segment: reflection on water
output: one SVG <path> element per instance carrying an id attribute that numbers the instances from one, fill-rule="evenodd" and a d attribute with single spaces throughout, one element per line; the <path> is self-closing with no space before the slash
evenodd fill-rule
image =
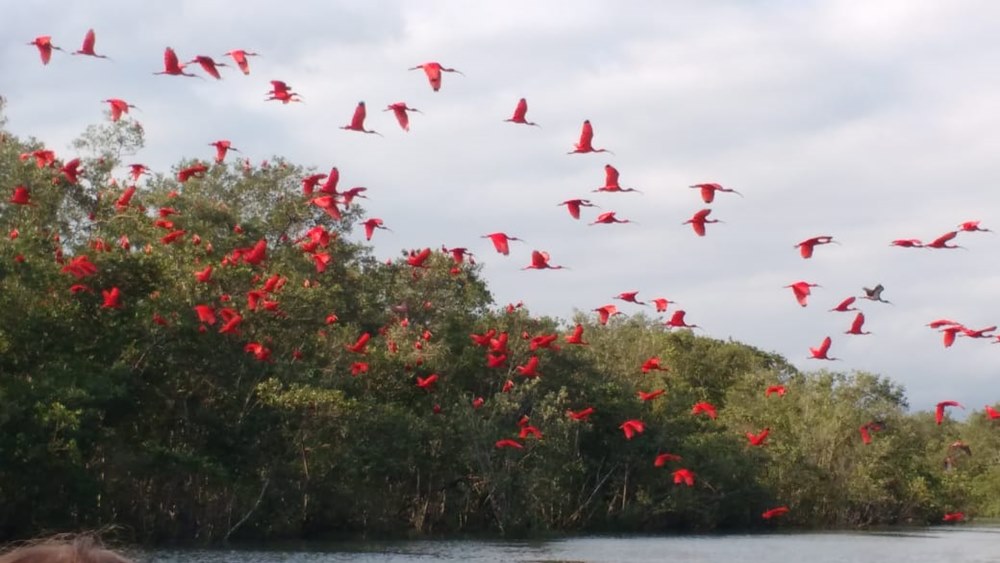
<path id="1" fill-rule="evenodd" d="M 137 560 L 150 563 L 328 563 L 345 561 L 389 563 L 443 561 L 544 563 L 649 562 L 667 561 L 689 563 L 787 562 L 830 563 L 877 563 L 898 562 L 969 563 L 1000 562 L 1000 527 L 967 525 L 866 532 L 690 536 L 597 536 L 538 541 L 429 540 L 390 542 L 357 542 L 330 544 L 305 544 L 294 549 L 259 549 L 159 550 L 139 554 Z"/>

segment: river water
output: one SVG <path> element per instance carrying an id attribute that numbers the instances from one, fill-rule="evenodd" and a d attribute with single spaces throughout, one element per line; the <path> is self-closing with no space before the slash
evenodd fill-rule
<path id="1" fill-rule="evenodd" d="M 446 561 L 491 562 L 635 562 L 683 562 L 726 563 L 746 562 L 865 563 L 971 563 L 1000 562 L 1000 526 L 965 525 L 908 529 L 877 532 L 785 533 L 746 535 L 587 537 L 534 541 L 434 540 L 324 544 L 304 544 L 295 548 L 267 549 L 162 550 L 139 554 L 137 560 L 150 563 L 319 563 L 347 561 L 389 563 Z"/>

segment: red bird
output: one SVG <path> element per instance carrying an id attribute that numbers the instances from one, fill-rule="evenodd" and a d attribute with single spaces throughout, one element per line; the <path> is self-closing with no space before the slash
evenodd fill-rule
<path id="1" fill-rule="evenodd" d="M 525 424 L 521 426 L 519 433 L 519 438 L 523 440 L 529 437 L 542 438 L 542 433 L 536 426 Z"/>
<path id="2" fill-rule="evenodd" d="M 213 270 L 211 265 L 208 265 L 202 270 L 194 272 L 194 275 L 199 283 L 208 283 L 211 279 L 211 275 Z"/>
<path id="3" fill-rule="evenodd" d="M 72 53 L 74 55 L 84 55 L 99 58 L 108 59 L 108 57 L 104 55 L 96 54 L 94 50 L 96 38 L 95 33 L 93 29 L 89 29 L 86 33 L 80 50 L 78 50 Z"/>
<path id="4" fill-rule="evenodd" d="M 366 354 L 366 347 L 371 337 L 370 333 L 366 332 L 359 336 L 355 343 L 350 345 L 345 345 L 346 349 L 351 352 L 361 354 Z"/>
<path id="5" fill-rule="evenodd" d="M 675 470 L 672 474 L 674 484 L 684 484 L 687 486 L 693 486 L 695 478 L 694 473 L 685 468 Z"/>
<path id="6" fill-rule="evenodd" d="M 351 121 L 348 125 L 342 126 L 340 127 L 341 129 L 372 134 L 383 135 L 373 130 L 368 130 L 364 128 L 364 123 L 366 116 L 365 102 L 359 101 L 357 105 Z"/>
<path id="7" fill-rule="evenodd" d="M 842 312 L 857 311 L 858 309 L 850 306 L 856 302 L 856 297 L 852 296 L 847 298 L 840 302 L 837 306 L 829 310 L 832 312 Z"/>
<path id="8" fill-rule="evenodd" d="M 594 192 L 601 192 L 618 193 L 629 192 L 642 193 L 638 190 L 633 188 L 625 188 L 621 187 L 619 182 L 620 174 L 618 170 L 613 166 L 609 164 L 604 165 L 605 175 L 605 185 L 592 191 Z"/>
<path id="9" fill-rule="evenodd" d="M 589 343 L 583 340 L 583 334 L 584 328 L 582 324 L 576 324 L 572 334 L 565 337 L 564 339 L 568 344 L 581 345 L 588 345 Z"/>
<path id="10" fill-rule="evenodd" d="M 925 248 L 942 249 L 948 249 L 965 248 L 958 245 L 948 245 L 947 243 L 954 239 L 957 235 L 959 231 L 950 231 L 935 239 L 931 242 L 924 245 Z"/>
<path id="11" fill-rule="evenodd" d="M 59 171 L 70 184 L 78 184 L 78 176 L 83 172 L 80 168 L 81 162 L 80 158 L 74 158 L 63 165 Z"/>
<path id="12" fill-rule="evenodd" d="M 667 326 L 673 328 L 701 328 L 697 325 L 687 324 L 685 320 L 686 311 L 682 310 L 677 310 L 672 315 L 670 319 L 664 323 Z"/>
<path id="13" fill-rule="evenodd" d="M 132 198 L 137 190 L 135 185 L 127 187 L 116 201 L 115 203 L 115 207 L 118 212 L 125 211 L 128 207 Z"/>
<path id="14" fill-rule="evenodd" d="M 593 310 L 598 313 L 599 317 L 599 323 L 602 325 L 606 325 L 611 316 L 622 315 L 623 313 L 617 310 L 617 306 L 609 304 L 595 309 Z"/>
<path id="15" fill-rule="evenodd" d="M 379 218 L 370 218 L 363 222 L 365 230 L 366 236 L 366 240 L 370 241 L 376 229 L 387 230 L 391 230 L 383 225 L 383 220 Z"/>
<path id="16" fill-rule="evenodd" d="M 659 357 L 653 356 L 643 362 L 640 369 L 645 374 L 651 371 L 669 371 L 668 367 L 661 365 L 661 361 Z"/>
<path id="17" fill-rule="evenodd" d="M 956 407 L 964 409 L 964 406 L 955 401 L 948 400 L 950 401 L 943 401 L 936 404 L 935 411 L 935 420 L 937 425 L 941 425 L 943 421 L 946 407 Z"/>
<path id="18" fill-rule="evenodd" d="M 221 63 L 216 63 L 210 56 L 199 55 L 185 64 L 191 64 L 195 63 L 199 64 L 204 71 L 215 79 L 220 80 L 222 79 L 217 67 L 227 67 L 228 65 Z"/>
<path id="19" fill-rule="evenodd" d="M 178 75 L 190 77 L 197 77 L 193 74 L 184 72 L 185 65 L 179 63 L 179 59 L 174 51 L 171 47 L 166 47 L 164 53 L 164 71 L 152 73 L 155 75 L 159 75 L 163 74 L 168 75 Z"/>
<path id="20" fill-rule="evenodd" d="M 630 419 L 622 423 L 619 427 L 623 432 L 626 439 L 630 440 L 635 436 L 644 432 L 645 426 L 642 421 L 635 419 Z"/>
<path id="21" fill-rule="evenodd" d="M 637 298 L 638 291 L 630 291 L 628 292 L 623 292 L 617 295 L 614 299 L 617 299 L 636 304 L 641 305 L 646 305 L 646 302 L 638 301 Z"/>
<path id="22" fill-rule="evenodd" d="M 972 221 L 966 221 L 958 225 L 958 230 L 965 232 L 994 232 L 989 229 L 983 228 L 979 226 L 980 220 L 974 220 Z"/>
<path id="23" fill-rule="evenodd" d="M 495 443 L 495 447 L 498 449 L 508 448 L 523 449 L 523 445 L 515 440 L 511 439 L 503 439 L 499 440 Z"/>
<path id="24" fill-rule="evenodd" d="M 807 306 L 807 301 L 808 297 L 811 293 L 810 289 L 813 287 L 822 287 L 818 284 L 810 283 L 803 281 L 799 281 L 783 287 L 792 289 L 796 299 L 801 306 L 803 307 Z"/>
<path id="25" fill-rule="evenodd" d="M 134 183 L 138 181 L 142 174 L 150 172 L 151 169 L 147 166 L 143 164 L 129 164 L 130 174 Z"/>
<path id="26" fill-rule="evenodd" d="M 656 306 L 656 312 L 661 313 L 666 312 L 669 304 L 672 302 L 665 298 L 655 298 L 650 301 Z"/>
<path id="27" fill-rule="evenodd" d="M 432 387 L 439 377 L 437 374 L 432 374 L 424 378 L 417 376 L 416 381 L 416 386 L 429 391 Z"/>
<path id="28" fill-rule="evenodd" d="M 518 238 L 509 236 L 502 232 L 499 232 L 481 236 L 481 238 L 489 238 L 493 244 L 498 253 L 505 255 L 509 255 L 509 241 L 518 241 L 523 242 L 523 240 Z"/>
<path id="29" fill-rule="evenodd" d="M 747 432 L 746 435 L 750 446 L 763 446 L 769 434 L 769 428 L 765 428 L 757 434 L 754 434 L 750 432 Z"/>
<path id="30" fill-rule="evenodd" d="M 706 208 L 701 210 L 696 213 L 688 220 L 681 224 L 690 224 L 697 235 L 701 237 L 705 236 L 706 232 L 705 225 L 711 223 L 720 223 L 723 221 L 717 220 L 712 220 L 706 219 L 711 212 L 711 209 Z"/>
<path id="31" fill-rule="evenodd" d="M 419 252 L 413 253 L 407 258 L 407 264 L 413 267 L 426 267 L 425 264 L 426 260 L 430 257 L 431 253 L 431 248 L 425 248 Z"/>
<path id="32" fill-rule="evenodd" d="M 549 261 L 550 257 L 548 253 L 543 251 L 533 250 L 531 256 L 531 264 L 521 269 L 523 270 L 530 269 L 564 269 L 565 267 L 560 265 L 556 266 L 549 265 Z"/>
<path id="33" fill-rule="evenodd" d="M 259 56 L 258 53 L 250 52 L 240 49 L 228 51 L 226 54 L 232 58 L 244 75 L 249 75 L 249 65 L 247 57 L 252 56 Z"/>
<path id="34" fill-rule="evenodd" d="M 605 212 L 598 215 L 594 222 L 589 223 L 589 225 L 606 224 L 613 224 L 617 223 L 620 224 L 631 223 L 635 222 L 625 219 L 617 219 L 615 211 L 608 211 L 610 212 Z"/>
<path id="35" fill-rule="evenodd" d="M 122 305 L 121 300 L 121 293 L 119 287 L 113 287 L 109 290 L 102 290 L 103 300 L 102 308 L 121 308 Z"/>
<path id="36" fill-rule="evenodd" d="M 921 248 L 925 245 L 918 239 L 897 239 L 890 242 L 890 246 L 894 246 L 906 248 Z"/>
<path id="37" fill-rule="evenodd" d="M 682 457 L 678 455 L 670 453 L 661 453 L 656 456 L 654 460 L 654 467 L 661 467 L 665 466 L 668 462 L 673 461 L 681 461 Z"/>
<path id="38" fill-rule="evenodd" d="M 775 517 L 782 516 L 788 513 L 790 509 L 786 506 L 780 506 L 764 511 L 761 516 L 764 520 L 769 520 Z"/>
<path id="39" fill-rule="evenodd" d="M 112 122 L 118 122 L 123 114 L 128 114 L 130 109 L 139 109 L 134 105 L 128 103 L 122 99 L 112 98 L 103 100 L 101 101 L 110 104 L 110 115 Z"/>
<path id="40" fill-rule="evenodd" d="M 303 102 L 299 94 L 292 91 L 290 86 L 286 83 L 280 80 L 271 80 L 272 90 L 267 93 L 270 96 L 264 100 L 267 101 L 278 100 L 287 105 L 290 102 Z"/>
<path id="41" fill-rule="evenodd" d="M 650 392 L 645 392 L 640 390 L 636 392 L 638 396 L 643 402 L 653 400 L 661 396 L 665 393 L 665 389 L 657 389 Z"/>
<path id="42" fill-rule="evenodd" d="M 72 275 L 78 280 L 97 273 L 98 269 L 89 259 L 87 255 L 81 255 L 75 257 L 67 264 L 61 268 L 61 273 L 68 273 Z"/>
<path id="43" fill-rule="evenodd" d="M 413 112 L 422 113 L 421 111 L 415 108 L 408 107 L 405 102 L 395 102 L 382 111 L 392 111 L 394 114 L 401 128 L 405 131 L 409 131 L 409 118 L 407 112 L 411 111 Z"/>
<path id="44" fill-rule="evenodd" d="M 1000 411 L 998 411 L 990 405 L 985 405 L 985 412 L 988 418 L 992 420 L 1000 419 Z"/>
<path id="45" fill-rule="evenodd" d="M 237 148 L 233 147 L 229 140 L 219 140 L 208 144 L 210 146 L 214 146 L 216 149 L 215 163 L 222 163 L 230 150 L 237 152 L 241 152 Z"/>
<path id="46" fill-rule="evenodd" d="M 208 166 L 202 163 L 198 163 L 182 169 L 178 171 L 177 176 L 178 181 L 182 183 L 186 182 L 191 178 L 203 178 L 205 173 L 208 171 Z"/>
<path id="47" fill-rule="evenodd" d="M 520 98 L 518 102 L 511 118 L 503 120 L 506 122 L 510 122 L 532 126 L 539 126 L 537 123 L 526 121 L 526 113 L 528 108 L 527 103 L 525 98 Z"/>
<path id="48" fill-rule="evenodd" d="M 964 513 L 960 512 L 950 512 L 952 513 L 947 513 L 943 515 L 942 520 L 944 522 L 959 522 L 964 521 L 965 517 Z"/>
<path id="49" fill-rule="evenodd" d="M 703 413 L 713 420 L 717 418 L 717 410 L 715 406 L 707 402 L 703 401 L 697 403 L 692 407 L 691 412 L 692 415 L 698 415 Z"/>
<path id="50" fill-rule="evenodd" d="M 217 321 L 214 307 L 204 304 L 194 305 L 194 309 L 197 315 L 199 322 L 210 325 L 214 325 Z"/>
<path id="51" fill-rule="evenodd" d="M 51 56 L 53 50 L 63 50 L 62 48 L 55 46 L 51 43 L 51 36 L 38 36 L 31 42 L 26 44 L 36 46 L 44 66 L 49 63 Z"/>
<path id="52" fill-rule="evenodd" d="M 515 366 L 520 375 L 524 377 L 533 378 L 541 375 L 537 370 L 539 360 L 538 356 L 532 355 L 525 365 Z"/>
<path id="53" fill-rule="evenodd" d="M 782 385 L 773 385 L 767 387 L 765 391 L 765 396 L 768 397 L 772 394 L 776 394 L 780 397 L 783 397 L 786 393 L 786 388 Z"/>
<path id="54" fill-rule="evenodd" d="M 309 203 L 315 205 L 323 210 L 328 215 L 335 220 L 341 220 L 343 217 L 338 206 L 337 208 L 338 202 L 335 195 L 326 195 L 313 198 L 309 200 Z"/>
<path id="55" fill-rule="evenodd" d="M 802 258 L 807 259 L 812 257 L 814 249 L 817 245 L 821 245 L 835 243 L 832 236 L 825 235 L 821 236 L 818 236 L 807 239 L 795 245 L 794 248 L 799 248 Z"/>
<path id="56" fill-rule="evenodd" d="M 30 193 L 27 187 L 23 186 L 16 186 L 10 199 L 10 203 L 17 205 L 36 205 L 30 201 Z"/>
<path id="57" fill-rule="evenodd" d="M 849 330 L 845 331 L 845 334 L 858 335 L 868 335 L 873 333 L 861 330 L 865 321 L 865 317 L 862 312 L 858 312 L 855 317 L 853 321 Z"/>
<path id="58" fill-rule="evenodd" d="M 943 335 L 943 345 L 947 348 L 952 346 L 955 341 L 957 333 L 958 333 L 966 328 L 961 325 L 955 325 L 951 326 L 947 326 L 940 331 Z"/>
<path id="59" fill-rule="evenodd" d="M 716 192 L 730 193 L 734 193 L 743 197 L 742 194 L 734 189 L 726 188 L 717 183 L 704 183 L 688 186 L 691 188 L 700 190 L 700 194 L 705 204 L 711 204 L 714 200 Z"/>
<path id="60" fill-rule="evenodd" d="M 832 342 L 832 340 L 828 335 L 821 343 L 820 346 L 815 348 L 811 347 L 809 348 L 810 354 L 810 359 L 833 360 L 838 360 L 838 358 L 828 357 L 828 351 Z"/>
<path id="61" fill-rule="evenodd" d="M 574 146 L 574 150 L 566 154 L 593 153 L 606 152 L 613 155 L 615 153 L 603 148 L 597 149 L 593 147 L 592 142 L 594 132 L 590 120 L 585 120 L 583 123 L 580 136 L 578 141 Z"/>
<path id="62" fill-rule="evenodd" d="M 442 65 L 437 62 L 428 62 L 410 68 L 407 70 L 412 70 L 423 69 L 427 77 L 432 88 L 436 92 L 441 88 L 442 72 L 450 72 L 465 76 L 464 74 L 456 69 L 443 67 Z"/>
<path id="63" fill-rule="evenodd" d="M 581 207 L 600 207 L 585 199 L 570 199 L 558 204 L 558 206 L 565 205 L 572 218 L 576 219 L 580 219 L 580 211 Z"/>
<path id="64" fill-rule="evenodd" d="M 569 410 L 566 411 L 567 416 L 577 421 L 584 421 L 588 419 L 596 410 L 592 407 L 588 407 L 579 411 L 575 411 Z"/>

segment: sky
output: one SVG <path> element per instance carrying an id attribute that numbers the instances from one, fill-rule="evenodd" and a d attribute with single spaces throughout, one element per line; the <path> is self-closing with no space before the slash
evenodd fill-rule
<path id="1" fill-rule="evenodd" d="M 612 303 L 628 314 L 652 310 L 613 299 L 621 292 L 638 290 L 640 299 L 667 297 L 707 336 L 738 341 L 783 355 L 802 370 L 872 371 L 904 385 L 912 409 L 929 409 L 940 400 L 960 400 L 971 411 L 1000 400 L 1000 348 L 989 339 L 960 338 L 950 349 L 927 323 L 944 316 L 976 329 L 1000 323 L 1000 235 L 961 232 L 956 250 L 890 248 L 894 238 L 931 240 L 970 219 L 1000 230 L 1000 65 L 1000 4 L 983 0 L 669 1 L 298 1 L 22 2 L 5 7 L 0 29 L 0 88 L 11 133 L 36 137 L 61 155 L 88 125 L 107 119 L 102 98 L 119 97 L 141 108 L 131 115 L 145 127 L 146 147 L 131 159 L 166 173 L 183 158 L 212 159 L 211 141 L 228 139 L 255 163 L 279 155 L 322 172 L 338 166 L 342 187 L 367 186 L 366 212 L 393 230 L 377 232 L 371 244 L 378 258 L 393 258 L 407 248 L 464 246 L 473 251 L 498 305 L 522 300 L 532 313 L 566 319 Z M 249 76 L 223 68 L 223 80 L 157 76 L 167 45 L 184 60 L 239 48 L 256 51 Z M 845 335 L 854 314 L 828 312 L 838 302 L 880 282 L 891 305 L 861 301 L 871 336 Z M 29 41 L 43 34 L 68 51 L 77 50 L 88 27 L 97 31 L 97 50 L 111 61 L 55 53 L 46 67 Z M 445 74 L 440 92 L 433 92 L 422 72 L 406 69 L 431 60 L 461 70 L 465 75 Z M 263 101 L 273 79 L 287 81 L 306 103 L 285 105 Z M 594 145 L 610 153 L 569 155 L 586 118 L 594 124 Z M 421 110 L 405 133 L 382 108 L 399 100 Z M 590 193 L 603 184 L 606 163 L 621 171 L 621 184 L 643 193 Z M 700 238 L 683 222 L 705 206 L 721 221 Z M 721 194 L 707 207 L 689 185 L 714 181 L 744 194 Z M 367 126 L 384 136 L 344 131 L 359 100 L 368 104 Z M 481 235 L 498 231 L 525 239 L 501 257 Z M 793 245 L 816 235 L 832 235 L 838 243 L 819 247 L 807 261 Z M 534 249 L 548 251 L 558 271 L 523 271 Z M 799 307 L 787 285 L 801 280 L 819 284 L 806 307 Z M 574 221 L 559 202 L 584 197 L 599 205 Z M 522 96 L 537 127 L 504 123 Z M 825 336 L 832 336 L 834 362 L 806 359 Z M 600 211 L 613 211 L 630 224 L 588 226 Z"/>

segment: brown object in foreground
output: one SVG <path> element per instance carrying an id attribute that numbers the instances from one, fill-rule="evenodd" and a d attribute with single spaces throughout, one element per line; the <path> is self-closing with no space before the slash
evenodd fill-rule
<path id="1" fill-rule="evenodd" d="M 0 563 L 132 563 L 129 559 L 115 552 L 105 548 L 95 536 L 83 534 L 84 535 L 61 535 L 33 541 L 26 545 L 22 544 L 9 549 L 4 549 L 0 555 Z"/>

